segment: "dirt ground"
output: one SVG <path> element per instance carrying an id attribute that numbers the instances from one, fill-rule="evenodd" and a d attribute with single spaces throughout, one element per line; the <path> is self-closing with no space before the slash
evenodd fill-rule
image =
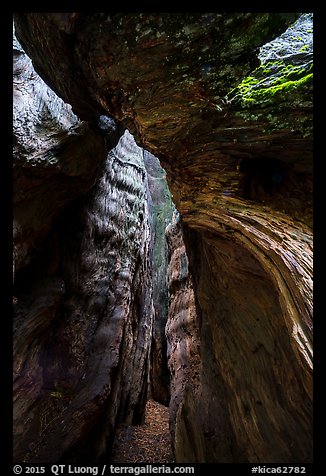
<path id="1" fill-rule="evenodd" d="M 143 425 L 131 426 L 122 426 L 118 428 L 111 457 L 109 462 L 112 463 L 173 463 L 174 459 L 171 447 L 168 420 L 168 408 L 152 400 L 148 400 L 146 407 L 145 423 Z"/>

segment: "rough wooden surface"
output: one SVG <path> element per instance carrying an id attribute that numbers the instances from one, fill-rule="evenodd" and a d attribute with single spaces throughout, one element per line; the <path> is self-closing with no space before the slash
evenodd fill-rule
<path id="1" fill-rule="evenodd" d="M 31 263 L 16 274 L 14 318 L 14 457 L 16 462 L 54 462 L 63 459 L 70 462 L 90 458 L 95 461 L 106 451 L 116 422 L 120 419 L 129 423 L 142 421 L 146 397 L 149 353 L 152 328 L 151 241 L 146 194 L 146 173 L 142 160 L 142 151 L 135 143 L 131 135 L 126 131 L 115 148 L 111 150 L 99 173 L 94 187 L 84 196 L 65 207 L 50 235 L 32 258 Z"/>

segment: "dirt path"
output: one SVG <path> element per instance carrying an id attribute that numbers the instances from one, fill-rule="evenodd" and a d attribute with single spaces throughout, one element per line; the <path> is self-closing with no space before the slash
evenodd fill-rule
<path id="1" fill-rule="evenodd" d="M 168 420 L 168 408 L 150 399 L 146 405 L 145 425 L 122 427 L 118 428 L 112 453 L 109 463 L 123 463 L 127 462 L 134 463 L 173 463 L 174 461 L 170 443 L 170 438 Z"/>

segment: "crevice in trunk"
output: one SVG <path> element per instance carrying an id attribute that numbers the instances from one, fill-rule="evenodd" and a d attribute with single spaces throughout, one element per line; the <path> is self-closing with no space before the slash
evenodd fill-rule
<path id="1" fill-rule="evenodd" d="M 19 463 L 150 462 L 204 463 L 304 463 L 312 461 L 312 147 L 311 135 L 312 87 L 312 14 L 233 13 L 209 14 L 177 14 L 15 13 L 18 34 L 37 67 L 61 97 L 46 85 L 15 38 L 14 50 L 14 461 Z M 116 453 L 120 446 L 130 454 Z"/>

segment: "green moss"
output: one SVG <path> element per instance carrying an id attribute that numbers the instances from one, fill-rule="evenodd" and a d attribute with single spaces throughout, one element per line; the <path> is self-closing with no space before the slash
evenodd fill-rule
<path id="1" fill-rule="evenodd" d="M 228 100 L 236 103 L 240 103 L 243 108 L 249 108 L 275 102 L 275 100 L 285 99 L 287 94 L 291 93 L 302 87 L 311 83 L 313 76 L 313 64 L 298 65 L 286 64 L 281 60 L 273 62 L 269 62 L 265 64 L 261 64 L 251 75 L 247 77 L 234 89 L 228 94 Z"/>
<path id="2" fill-rule="evenodd" d="M 235 116 L 251 122 L 262 121 L 263 129 L 266 133 L 277 130 L 290 130 L 295 133 L 299 133 L 303 137 L 312 137 L 312 94 L 313 66 L 312 62 L 299 65 L 287 64 L 281 60 L 263 63 L 242 80 L 240 84 L 227 95 L 227 100 L 235 106 Z"/>

